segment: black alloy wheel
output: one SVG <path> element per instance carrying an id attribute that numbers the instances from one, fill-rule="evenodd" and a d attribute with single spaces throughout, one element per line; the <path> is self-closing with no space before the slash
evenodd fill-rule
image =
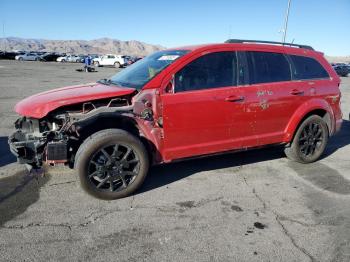
<path id="1" fill-rule="evenodd" d="M 74 167 L 79 176 L 82 187 L 86 192 L 95 197 L 102 199 L 109 200 L 116 199 L 128 196 L 137 190 L 142 184 L 147 174 L 149 166 L 149 162 L 148 153 L 144 145 L 140 139 L 124 130 L 118 129 L 106 129 L 97 132 L 88 137 L 80 146 L 75 156 L 75 160 Z"/>
<path id="2" fill-rule="evenodd" d="M 286 147 L 284 151 L 287 157 L 292 160 L 297 162 L 304 163 L 310 163 L 315 161 L 320 158 L 324 151 L 326 147 L 328 140 L 329 136 L 329 132 L 327 124 L 325 120 L 321 117 L 317 115 L 311 115 L 302 122 L 298 128 L 291 143 Z"/>
<path id="3" fill-rule="evenodd" d="M 300 153 L 305 157 L 311 157 L 320 150 L 321 147 L 323 143 L 324 137 L 324 132 L 320 125 L 319 124 L 314 122 L 310 122 L 309 124 L 305 126 L 301 133 L 301 135 L 299 138 L 299 145 Z"/>
<path id="4" fill-rule="evenodd" d="M 135 151 L 127 145 L 117 144 L 115 145 L 110 145 L 101 149 L 92 156 L 88 169 L 88 178 L 93 186 L 102 191 L 108 191 L 113 192 L 120 191 L 128 187 L 132 183 L 133 183 L 138 174 L 140 166 L 140 160 Z"/>

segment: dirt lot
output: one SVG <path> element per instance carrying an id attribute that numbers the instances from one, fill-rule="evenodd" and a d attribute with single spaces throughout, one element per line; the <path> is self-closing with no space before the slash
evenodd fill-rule
<path id="1" fill-rule="evenodd" d="M 16 115 L 12 111 L 14 104 L 24 97 L 42 91 L 62 86 L 88 82 L 111 76 L 117 70 L 112 68 L 99 68 L 97 73 L 80 73 L 74 71 L 81 65 L 31 62 L 0 61 L 0 261 L 46 261 L 50 260 L 73 261 L 248 261 L 350 261 L 350 123 L 348 119 L 350 108 L 350 77 L 342 79 L 344 124 L 340 133 L 331 139 L 324 157 L 321 161 L 308 165 L 301 165 L 288 161 L 279 149 L 270 149 L 206 158 L 152 168 L 143 188 L 134 196 L 115 201 L 101 201 L 90 197 L 81 190 L 74 172 L 64 167 L 46 169 L 45 176 L 27 175 L 23 167 L 15 163 L 8 150 L 7 137 L 11 132 Z"/>

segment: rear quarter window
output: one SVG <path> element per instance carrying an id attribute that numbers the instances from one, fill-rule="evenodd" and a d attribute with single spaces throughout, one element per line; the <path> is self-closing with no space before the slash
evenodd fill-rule
<path id="1" fill-rule="evenodd" d="M 319 62 L 313 58 L 294 55 L 290 55 L 291 60 L 294 66 L 293 71 L 293 79 L 297 80 L 316 79 L 329 78 L 329 74 L 327 72 Z"/>

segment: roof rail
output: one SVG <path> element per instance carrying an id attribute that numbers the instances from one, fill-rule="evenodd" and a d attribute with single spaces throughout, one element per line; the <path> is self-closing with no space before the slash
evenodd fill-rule
<path id="1" fill-rule="evenodd" d="M 234 39 L 229 39 L 224 43 L 256 43 L 271 44 L 287 46 L 290 46 L 302 48 L 311 50 L 315 50 L 310 46 L 306 45 L 302 45 L 298 44 L 290 43 L 276 42 L 272 41 L 256 40 L 252 40 Z"/>

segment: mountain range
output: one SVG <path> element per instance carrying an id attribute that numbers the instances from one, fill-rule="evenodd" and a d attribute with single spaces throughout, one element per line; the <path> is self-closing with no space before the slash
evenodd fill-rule
<path id="1" fill-rule="evenodd" d="M 106 54 L 110 53 L 115 54 L 121 54 L 137 56 L 144 56 L 159 50 L 166 49 L 159 45 L 154 45 L 134 40 L 128 41 L 124 41 L 108 38 L 103 38 L 91 40 L 57 40 L 35 39 L 29 39 L 14 37 L 8 37 L 6 38 L 0 38 L 0 50 L 13 51 L 13 50 L 34 51 L 61 52 L 76 54 Z"/>
<path id="2" fill-rule="evenodd" d="M 137 56 L 145 56 L 159 50 L 165 49 L 165 47 L 158 45 L 150 44 L 134 40 L 128 41 L 124 41 L 108 38 L 103 38 L 92 40 L 57 40 L 35 39 L 29 39 L 14 37 L 10 37 L 6 38 L 0 38 L 0 50 L 13 51 L 13 50 L 30 51 L 65 52 L 63 53 L 82 54 L 106 54 L 110 53 L 117 54 L 121 54 Z M 350 56 L 325 56 L 329 62 L 350 62 Z"/>

